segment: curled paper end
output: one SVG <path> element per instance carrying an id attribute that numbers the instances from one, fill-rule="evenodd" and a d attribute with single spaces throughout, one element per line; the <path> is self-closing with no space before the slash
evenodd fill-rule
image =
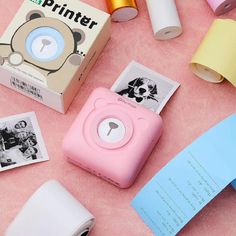
<path id="1" fill-rule="evenodd" d="M 200 78 L 209 82 L 215 83 L 219 83 L 223 81 L 225 79 L 220 74 L 206 66 L 199 64 L 192 63 L 191 66 L 191 68 L 194 74 L 196 75 Z"/>

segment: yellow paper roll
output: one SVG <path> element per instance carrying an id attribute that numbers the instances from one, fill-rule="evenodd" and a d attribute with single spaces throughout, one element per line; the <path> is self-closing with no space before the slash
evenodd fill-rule
<path id="1" fill-rule="evenodd" d="M 227 19 L 223 20 L 219 19 L 214 21 L 212 25 L 192 59 L 190 66 L 194 74 L 203 79 L 210 82 L 218 83 L 226 79 L 236 87 L 236 21 Z"/>
<path id="2" fill-rule="evenodd" d="M 138 13 L 138 9 L 137 7 L 136 0 L 106 0 L 109 12 L 113 21 L 127 21 L 132 19 L 136 17 Z"/>

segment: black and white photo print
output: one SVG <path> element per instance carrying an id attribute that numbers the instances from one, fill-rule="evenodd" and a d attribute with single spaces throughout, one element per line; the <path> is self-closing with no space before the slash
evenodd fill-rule
<path id="1" fill-rule="evenodd" d="M 134 61 L 132 61 L 125 69 L 117 80 L 113 85 L 111 89 L 112 91 L 133 101 L 159 114 L 166 104 L 171 97 L 178 88 L 180 84 L 158 73 L 153 71 L 146 67 Z"/>
<path id="2" fill-rule="evenodd" d="M 0 118 L 0 171 L 2 171 L 26 165 L 44 161 L 49 160 L 47 152 L 38 124 L 35 113 L 32 112 L 8 117 L 4 118 Z"/>

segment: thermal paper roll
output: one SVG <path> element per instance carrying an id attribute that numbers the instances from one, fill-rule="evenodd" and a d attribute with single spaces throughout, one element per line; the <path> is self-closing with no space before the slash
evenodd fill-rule
<path id="1" fill-rule="evenodd" d="M 177 10 L 176 5 L 174 0 L 146 0 L 148 9 L 155 38 L 159 40 L 166 40 L 174 38 L 179 36 L 182 32 L 182 28 Z"/>
<path id="2" fill-rule="evenodd" d="M 226 79 L 230 82 L 236 87 L 236 68 L 235 64 L 236 46 L 236 22 L 232 20 L 219 20 L 215 20 L 192 59 L 190 66 L 194 74 L 203 79 L 210 82 L 218 83 Z"/>
<path id="3" fill-rule="evenodd" d="M 215 15 L 220 15 L 225 13 L 231 10 L 236 7 L 236 0 L 207 0 L 208 3 L 212 9 L 214 11 Z"/>
<path id="4" fill-rule="evenodd" d="M 137 7 L 136 0 L 106 0 L 109 12 L 110 12 L 112 21 L 121 22 L 130 20 L 136 17 L 138 13 L 138 9 Z"/>
<path id="5" fill-rule="evenodd" d="M 53 180 L 46 183 L 37 190 L 28 201 L 14 220 L 7 230 L 6 236 L 87 236 L 93 227 L 95 220 L 91 213 L 65 189 L 61 184 Z"/>

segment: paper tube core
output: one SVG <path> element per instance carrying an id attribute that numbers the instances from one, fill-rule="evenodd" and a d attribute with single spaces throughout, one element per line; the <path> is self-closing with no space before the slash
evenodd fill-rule
<path id="1" fill-rule="evenodd" d="M 155 34 L 155 38 L 159 40 L 166 40 L 170 39 L 175 38 L 182 34 L 182 28 L 177 26 L 173 26 L 171 27 L 167 27 L 161 30 Z"/>
<path id="2" fill-rule="evenodd" d="M 231 3 L 230 5 L 229 3 L 225 5 L 224 8 L 227 9 L 231 7 Z"/>
<path id="3" fill-rule="evenodd" d="M 224 14 L 230 11 L 236 7 L 236 1 L 234 0 L 235 1 L 230 0 L 226 0 L 215 9 L 215 13 L 217 16 L 220 15 Z"/>
<path id="4" fill-rule="evenodd" d="M 192 67 L 193 73 L 195 74 L 202 79 L 203 79 L 210 82 L 215 83 L 219 83 L 223 81 L 224 79 L 220 74 L 206 66 L 199 64 L 193 64 Z"/>

